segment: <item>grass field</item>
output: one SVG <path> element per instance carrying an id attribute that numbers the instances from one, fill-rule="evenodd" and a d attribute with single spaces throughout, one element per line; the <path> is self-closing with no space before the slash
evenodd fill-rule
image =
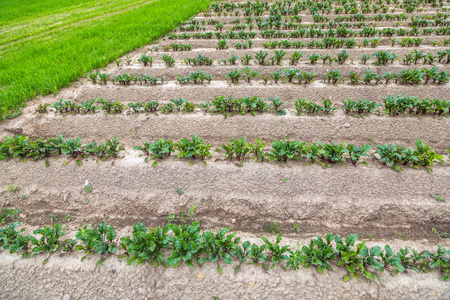
<path id="1" fill-rule="evenodd" d="M 65 0 L 59 1 L 45 0 L 38 3 L 28 0 L 24 1 L 8 0 L 0 3 L 0 75 L 0 120 L 19 115 L 27 100 L 39 95 L 44 95 L 55 92 L 94 69 L 104 66 L 118 57 L 146 44 L 170 31 L 182 21 L 194 15 L 208 6 L 209 0 L 157 0 L 153 1 L 135 0 L 100 1 L 82 0 Z"/>

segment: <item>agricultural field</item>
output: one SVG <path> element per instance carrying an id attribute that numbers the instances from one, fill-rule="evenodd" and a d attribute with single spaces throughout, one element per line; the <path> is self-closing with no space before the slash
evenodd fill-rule
<path id="1" fill-rule="evenodd" d="M 80 55 L 80 65 L 50 92 L 29 93 L 21 99 L 4 92 L 8 99 L 4 112 L 21 108 L 21 116 L 0 122 L 0 223 L 0 280 L 5 283 L 0 293 L 2 299 L 44 298 L 59 299 L 141 298 L 146 299 L 363 299 L 448 299 L 450 294 L 450 82 L 450 2 L 398 0 L 356 1 L 284 1 L 239 2 L 231 1 L 191 4 L 160 29 L 147 33 L 146 38 L 159 40 L 140 48 L 124 39 L 118 51 L 95 63 Z M 47 9 L 29 7 L 45 19 Z M 101 10 L 102 1 L 94 3 L 79 1 L 81 5 L 92 5 Z M 48 10 L 65 12 L 50 1 Z M 30 22 L 25 13 L 16 24 Z M 134 13 L 146 2 L 135 1 Z M 0 16 L 0 25 L 12 21 Z M 205 10 L 191 18 L 192 10 Z M 151 8 L 138 18 L 154 13 Z M 23 106 L 26 99 L 40 95 Z M 132 5 L 118 0 L 117 5 Z"/>

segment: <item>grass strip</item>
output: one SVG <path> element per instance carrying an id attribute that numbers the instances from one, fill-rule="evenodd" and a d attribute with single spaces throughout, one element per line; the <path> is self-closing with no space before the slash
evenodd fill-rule
<path id="1" fill-rule="evenodd" d="M 103 67 L 117 58 L 131 51 L 148 44 L 171 31 L 183 21 L 195 15 L 209 6 L 209 0 L 157 0 L 136 8 L 112 15 L 103 19 L 97 19 L 63 31 L 58 31 L 46 39 L 32 40 L 17 47 L 7 49 L 1 53 L 0 70 L 0 120 L 18 116 L 28 100 L 39 95 L 45 95 L 55 93 L 94 69 Z"/>

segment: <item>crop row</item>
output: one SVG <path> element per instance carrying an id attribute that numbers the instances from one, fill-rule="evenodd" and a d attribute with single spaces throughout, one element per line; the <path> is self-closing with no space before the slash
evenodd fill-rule
<path id="1" fill-rule="evenodd" d="M 446 71 L 439 72 L 437 67 L 429 69 L 424 68 L 420 69 L 405 69 L 398 72 L 387 72 L 380 74 L 373 72 L 370 68 L 365 70 L 365 75 L 361 78 L 361 75 L 353 71 L 348 71 L 348 78 L 345 78 L 339 69 L 331 70 L 327 70 L 325 75 L 322 78 L 324 83 L 335 84 L 342 84 L 347 82 L 352 85 L 356 85 L 362 82 L 367 85 L 375 83 L 375 85 L 383 83 L 387 84 L 391 83 L 415 85 L 422 84 L 429 84 L 434 83 L 439 85 L 448 83 L 450 79 L 450 74 Z M 301 71 L 299 69 L 291 68 L 279 70 L 268 74 L 263 75 L 256 71 L 247 67 L 242 70 L 235 69 L 224 76 L 234 84 L 238 84 L 242 76 L 246 76 L 249 83 L 251 79 L 259 77 L 263 79 L 263 83 L 267 84 L 269 80 L 273 80 L 274 84 L 284 79 L 289 83 L 295 83 L 294 78 L 300 84 L 309 84 L 315 80 L 317 73 Z M 265 58 L 268 56 L 257 56 L 258 61 L 262 66 L 266 63 Z"/>
<path id="2" fill-rule="evenodd" d="M 260 16 L 266 11 L 273 15 L 297 15 L 304 10 L 308 10 L 312 15 L 339 14 L 343 13 L 362 14 L 362 15 L 380 11 L 387 12 L 390 7 L 384 5 L 382 0 L 379 0 L 374 3 L 362 1 L 361 5 L 358 1 L 331 1 L 323 2 L 301 1 L 277 1 L 273 3 L 265 2 L 260 2 L 252 3 L 249 1 L 246 3 L 240 3 L 212 4 L 209 10 L 214 12 L 219 16 L 223 15 L 225 16 L 232 15 L 236 16 L 240 15 L 249 16 L 253 15 Z M 417 8 L 422 5 L 424 7 L 429 4 L 433 7 L 437 7 L 445 12 L 444 2 L 435 0 L 427 1 L 404 1 L 401 4 L 399 0 L 386 0 L 387 5 L 393 4 L 396 6 L 391 9 L 392 13 L 397 8 L 405 9 L 406 13 L 410 13 L 424 9 Z"/>
<path id="3" fill-rule="evenodd" d="M 312 29 L 303 28 L 292 31 L 279 31 L 280 27 L 285 30 L 292 29 L 289 27 L 295 27 L 291 24 L 286 24 L 278 26 L 272 26 L 276 29 L 267 29 L 261 30 L 261 28 L 268 27 L 263 24 L 259 24 L 260 30 L 259 35 L 263 38 L 312 38 L 335 37 L 374 37 L 378 35 L 387 37 L 400 36 L 414 36 L 423 35 L 428 36 L 433 34 L 440 35 L 450 35 L 450 26 L 435 29 L 431 28 L 418 29 L 416 26 L 409 30 L 402 28 L 388 28 L 378 29 L 371 27 L 365 27 L 361 30 L 352 30 L 345 27 L 339 27 L 335 29 L 326 30 L 311 28 Z M 170 33 L 166 36 L 169 40 L 180 39 L 211 39 L 214 37 L 218 39 L 222 39 L 226 38 L 231 39 L 249 39 L 257 37 L 258 33 L 255 31 L 246 31 L 241 28 L 246 26 L 243 24 L 238 28 L 225 32 L 218 31 L 214 32 L 210 31 L 202 33 L 196 33 L 190 34 L 184 33 L 182 34 Z"/>
<path id="4" fill-rule="evenodd" d="M 450 50 L 437 50 L 435 54 L 431 52 L 425 53 L 423 51 L 413 50 L 408 54 L 404 54 L 403 58 L 399 57 L 388 50 L 382 50 L 369 54 L 360 54 L 361 64 L 366 65 L 371 58 L 375 58 L 374 65 L 386 65 L 397 60 L 406 65 L 416 64 L 420 63 L 433 65 L 435 62 L 446 64 L 450 64 Z M 307 60 L 312 65 L 316 65 L 318 61 L 330 65 L 334 63 L 340 65 L 344 64 L 351 57 L 351 53 L 344 49 L 334 57 L 330 54 L 324 54 L 312 53 L 306 56 Z M 252 62 L 262 65 L 281 65 L 287 54 L 282 48 L 281 50 L 275 50 L 273 56 L 269 56 L 269 52 L 265 51 L 254 52 L 257 60 Z M 232 54 L 230 58 L 222 58 L 218 63 L 234 65 L 239 61 L 244 65 L 250 65 L 254 56 L 247 53 L 241 57 Z M 206 56 L 199 53 L 197 57 L 185 59 L 181 62 L 187 65 L 197 66 L 201 65 L 210 66 L 214 65 L 214 60 Z M 293 51 L 287 58 L 290 65 L 295 65 L 300 62 L 306 52 Z"/>
<path id="5" fill-rule="evenodd" d="M 418 69 L 405 69 L 398 72 L 387 72 L 380 74 L 374 72 L 367 68 L 363 77 L 355 71 L 348 71 L 348 78 L 344 77 L 339 69 L 333 70 L 327 70 L 322 79 L 324 83 L 335 84 L 339 84 L 348 83 L 352 85 L 356 85 L 362 82 L 367 85 L 374 83 L 375 85 L 383 83 L 387 84 L 392 83 L 413 85 L 426 84 L 436 84 L 440 85 L 449 83 L 450 77 L 448 71 L 438 71 L 437 67 L 429 69 L 424 68 Z M 236 69 L 224 75 L 232 84 L 238 84 L 241 77 L 246 76 L 249 84 L 253 78 L 261 77 L 265 85 L 272 79 L 275 84 L 284 79 L 289 83 L 310 84 L 315 80 L 317 73 L 303 71 L 293 68 L 278 70 L 271 73 L 261 74 L 255 70 L 246 67 L 242 70 Z M 166 79 L 144 74 L 141 76 L 132 75 L 126 73 L 112 77 L 112 82 L 121 85 L 129 85 L 133 84 L 147 85 L 145 84 L 155 85 L 159 82 L 163 83 Z M 185 76 L 176 76 L 177 83 L 184 85 L 188 83 L 193 84 L 200 84 L 209 83 L 216 77 L 210 74 L 207 74 L 201 71 L 197 71 Z M 109 80 L 111 74 L 99 74 L 100 79 L 99 83 L 106 84 Z M 266 65 L 266 56 L 257 56 L 259 64 Z M 88 75 L 94 84 L 98 81 L 92 79 L 91 74 Z"/>
<path id="6" fill-rule="evenodd" d="M 432 269 L 440 270 L 444 275 L 439 280 L 448 281 L 450 269 L 450 251 L 439 244 L 436 252 L 410 250 L 406 247 L 395 254 L 388 244 L 383 249 L 379 246 L 367 247 L 364 240 L 357 244 L 358 237 L 355 233 L 342 238 L 338 235 L 328 234 L 323 238 L 317 237 L 301 247 L 297 246 L 281 245 L 282 235 L 278 234 L 275 243 L 261 235 L 262 245 L 243 241 L 234 233 L 230 233 L 230 227 L 219 230 L 215 233 L 211 231 L 202 231 L 200 223 L 193 214 L 195 206 L 189 208 L 190 216 L 169 215 L 169 224 L 154 228 L 146 227 L 140 222 L 134 225 L 132 235 L 118 238 L 113 226 L 102 222 L 97 226 L 84 226 L 78 230 L 74 239 L 60 240 L 65 234 L 60 223 L 34 230 L 32 235 L 23 235 L 24 228 L 16 230 L 21 225 L 18 221 L 0 230 L 0 247 L 12 253 L 22 253 L 23 258 L 35 257 L 40 254 L 67 253 L 81 251 L 86 255 L 81 258 L 81 262 L 91 255 L 101 256 L 97 266 L 104 262 L 106 258 L 115 255 L 129 265 L 151 263 L 155 268 L 160 264 L 167 267 L 176 267 L 183 263 L 192 268 L 196 265 L 202 265 L 207 262 L 216 263 L 218 272 L 222 274 L 221 260 L 226 264 L 238 263 L 234 270 L 237 274 L 246 263 L 256 265 L 268 270 L 279 266 L 286 270 L 297 270 L 302 266 L 306 268 L 313 267 L 320 273 L 333 270 L 333 266 L 342 267 L 348 271 L 343 280 L 348 281 L 353 277 L 363 276 L 369 279 L 381 281 L 379 274 L 385 270 L 389 271 L 393 275 L 414 270 L 428 272 Z M 50 256 L 42 262 L 46 264 Z"/>
<path id="7" fill-rule="evenodd" d="M 337 22 L 301 24 L 302 16 L 295 16 L 283 17 L 280 15 L 266 18 L 255 17 L 257 18 L 246 17 L 244 24 L 239 18 L 229 22 L 223 22 L 218 20 L 212 19 L 200 21 L 194 20 L 188 25 L 181 25 L 178 29 L 179 32 L 194 32 L 207 31 L 208 27 L 199 25 L 211 25 L 218 31 L 223 31 L 226 23 L 231 31 L 248 30 L 252 30 L 257 27 L 260 30 L 274 29 L 279 30 L 288 30 L 299 29 L 305 33 L 304 38 L 317 29 L 321 31 L 321 29 L 336 29 L 336 32 L 330 31 L 328 36 L 374 36 L 378 34 L 381 36 L 406 35 L 416 35 L 421 31 L 417 28 L 445 26 L 437 28 L 427 28 L 421 32 L 426 35 L 436 32 L 436 34 L 445 34 L 448 29 L 448 21 L 437 18 L 433 21 L 426 19 L 421 16 L 411 17 L 411 22 L 407 24 L 402 24 L 413 28 L 412 31 L 402 28 L 391 28 L 376 29 L 376 23 L 358 21 L 357 23 Z M 375 21 L 394 21 L 390 16 L 386 17 L 382 15 L 377 15 Z M 392 18 L 399 20 L 406 20 L 407 16 L 399 14 Z M 347 28 L 363 28 L 363 30 L 356 32 Z M 168 33 L 167 37 L 172 35 Z M 448 17 L 443 14 L 442 16 Z M 311 37 L 315 36 L 314 33 Z"/>
<path id="8" fill-rule="evenodd" d="M 282 40 L 280 41 L 263 42 L 261 47 L 271 49 L 280 48 L 291 49 L 289 48 L 301 49 L 303 48 L 314 49 L 343 48 L 345 47 L 350 49 L 358 46 L 359 48 L 364 47 L 368 47 L 377 48 L 383 38 L 362 39 L 360 44 L 355 39 L 333 38 L 325 38 L 321 41 L 308 41 L 310 42 Z M 394 38 L 389 38 L 389 44 L 392 46 L 399 45 L 403 47 L 418 47 L 424 43 L 422 38 L 402 38 L 401 40 Z M 429 45 L 434 46 L 446 46 L 450 45 L 450 39 L 444 39 L 443 41 L 431 40 L 429 41 Z"/>
<path id="9" fill-rule="evenodd" d="M 383 50 L 377 51 L 372 54 L 360 54 L 361 64 L 367 64 L 371 58 L 375 58 L 374 65 L 386 65 L 397 60 L 401 62 L 405 65 L 417 64 L 420 62 L 432 65 L 436 62 L 446 64 L 450 64 L 450 50 L 437 50 L 436 53 L 419 51 L 415 49 L 408 54 L 404 54 L 404 58 L 399 57 L 388 50 Z M 314 66 L 319 60 L 324 64 L 334 64 L 342 65 L 351 57 L 351 53 L 344 49 L 334 57 L 330 54 L 322 54 L 312 53 L 306 56 L 309 62 Z M 255 52 L 255 57 L 257 58 L 264 55 L 264 65 L 281 65 L 288 53 L 282 49 L 274 51 L 274 55 L 266 59 L 269 54 L 266 50 L 264 54 L 259 54 L 262 52 Z M 190 58 L 185 58 L 182 63 L 193 66 L 213 66 L 214 60 L 200 53 L 196 57 Z M 243 65 L 250 65 L 254 56 L 247 53 L 242 57 L 232 54 L 230 58 L 223 58 L 217 61 L 218 63 L 234 65 L 240 60 Z M 300 62 L 304 55 L 304 52 L 295 51 L 287 58 L 290 65 L 295 65 Z M 156 59 L 143 53 L 137 61 L 145 66 L 151 66 Z M 100 76 L 101 72 L 95 71 L 88 74 L 91 81 L 99 82 L 103 82 L 102 80 L 106 75 Z M 174 66 L 176 59 L 167 55 L 163 55 L 163 60 L 167 66 Z M 152 82 L 153 81 L 158 82 L 157 78 L 150 78 L 146 81 Z M 130 65 L 132 61 L 127 59 L 127 65 Z M 118 67 L 122 61 L 119 60 L 116 63 Z M 254 62 L 259 64 L 259 60 Z"/>
<path id="10" fill-rule="evenodd" d="M 305 42 L 300 40 L 296 41 L 287 40 L 264 42 L 262 47 L 267 48 L 285 47 L 283 48 L 306 48 L 315 49 L 338 48 L 373 47 L 375 48 L 382 44 L 387 39 L 382 37 L 372 38 L 366 38 L 359 41 L 353 38 L 347 38 L 333 36 L 326 37 L 321 40 L 312 40 Z M 232 32 L 224 33 L 216 32 L 215 35 L 219 40 L 216 49 L 229 49 L 227 39 L 240 39 L 245 41 L 233 44 L 236 49 L 245 49 L 250 48 L 255 43 L 250 39 L 255 37 L 257 33 L 241 31 L 237 33 Z M 441 46 L 446 46 L 450 45 L 450 39 L 444 39 L 440 41 L 434 39 L 427 41 L 423 38 L 417 38 L 405 37 L 400 39 L 389 37 L 388 42 L 391 46 L 398 45 L 402 47 L 418 47 L 422 45 Z M 301 38 L 301 31 L 286 32 L 271 30 L 261 32 L 261 37 L 266 39 L 281 38 Z M 191 35 L 186 33 L 169 35 L 169 39 L 213 39 L 213 32 L 199 33 Z M 172 46 L 165 46 L 163 51 L 169 51 Z M 247 47 L 240 46 L 247 43 Z"/>
<path id="11" fill-rule="evenodd" d="M 234 158 L 242 163 L 248 156 L 253 155 L 254 161 L 270 161 L 287 162 L 290 160 L 298 160 L 309 159 L 309 164 L 312 164 L 319 160 L 332 164 L 338 163 L 342 165 L 347 156 L 354 166 L 359 162 L 362 157 L 367 157 L 369 152 L 373 148 L 368 144 L 358 147 L 352 144 L 338 143 L 340 144 L 319 142 L 315 143 L 310 143 L 295 141 L 283 140 L 285 141 L 277 140 L 272 143 L 272 149 L 269 153 L 263 150 L 269 143 L 263 143 L 260 139 L 256 139 L 254 144 L 247 142 L 245 136 L 240 139 L 234 139 L 226 144 L 222 145 L 221 150 L 225 150 L 226 159 L 231 160 Z M 401 165 L 409 165 L 416 168 L 422 166 L 431 172 L 430 167 L 436 162 L 443 163 L 443 156 L 435 153 L 430 146 L 426 146 L 422 141 L 416 139 L 416 149 L 403 147 L 396 144 L 391 144 L 377 145 L 377 149 L 375 153 L 380 156 L 380 162 L 399 171 L 402 171 Z M 179 142 L 175 144 L 172 140 L 159 139 L 155 142 L 148 141 L 143 143 L 143 146 L 138 146 L 133 149 L 142 151 L 146 158 L 146 162 L 148 162 L 148 157 L 155 159 L 153 166 L 157 165 L 157 159 L 163 159 L 168 156 L 176 150 L 180 151 L 176 157 L 186 159 L 194 159 L 199 158 L 202 160 L 211 156 L 209 150 L 212 144 L 204 144 L 201 138 L 194 135 L 191 140 L 183 139 Z M 367 165 L 367 161 L 362 163 Z"/>
<path id="12" fill-rule="evenodd" d="M 297 141 L 277 140 L 273 142 L 271 151 L 264 150 L 269 143 L 263 143 L 260 139 L 256 139 L 254 144 L 247 142 L 245 136 L 239 140 L 235 139 L 221 146 L 218 151 L 225 150 L 226 159 L 231 160 L 235 158 L 242 163 L 252 154 L 255 161 L 268 161 L 287 162 L 291 160 L 298 160 L 309 159 L 309 165 L 321 160 L 325 163 L 333 164 L 337 163 L 342 164 L 347 157 L 355 166 L 362 157 L 367 157 L 369 151 L 373 149 L 370 144 L 359 147 L 352 144 L 338 143 L 309 143 Z M 0 160 L 8 160 L 12 158 L 19 158 L 24 161 L 28 159 L 36 160 L 46 158 L 53 154 L 66 154 L 74 158 L 78 165 L 82 165 L 81 159 L 88 155 L 94 155 L 103 160 L 110 157 L 117 158 L 120 151 L 124 150 L 123 146 L 119 145 L 117 137 L 99 145 L 95 141 L 86 145 L 81 144 L 81 138 L 69 139 L 65 140 L 59 134 L 56 139 L 45 139 L 41 138 L 31 142 L 27 136 L 7 136 L 4 142 L 0 142 Z M 443 156 L 439 155 L 421 141 L 416 138 L 416 149 L 406 147 L 395 144 L 377 145 L 376 151 L 371 155 L 375 158 L 379 159 L 381 163 L 402 172 L 401 166 L 410 166 L 416 168 L 422 166 L 431 172 L 431 167 L 435 162 L 444 163 Z M 150 158 L 156 159 L 151 166 L 157 166 L 157 159 L 163 159 L 178 151 L 177 157 L 182 159 L 203 160 L 211 157 L 211 144 L 205 144 L 201 138 L 195 135 L 190 139 L 182 139 L 178 142 L 163 139 L 159 139 L 154 142 L 150 141 L 143 142 L 143 146 L 135 146 L 134 150 L 141 151 L 145 157 L 145 163 Z M 366 161 L 361 162 L 367 166 Z"/>
<path id="13" fill-rule="evenodd" d="M 30 141 L 28 136 L 18 136 L 7 136 L 4 142 L 0 141 L 0 161 L 7 160 L 14 158 L 19 158 L 24 161 L 28 159 L 34 160 L 47 158 L 54 154 L 58 155 L 65 154 L 75 159 L 77 164 L 82 165 L 82 161 L 78 158 L 83 158 L 89 155 L 95 156 L 102 160 L 105 160 L 109 158 L 119 158 L 118 155 L 120 151 L 124 150 L 123 146 L 119 145 L 118 137 L 111 140 L 108 139 L 103 143 L 98 144 L 94 141 L 85 145 L 81 144 L 81 138 L 69 139 L 65 140 L 60 134 L 55 138 L 47 139 L 39 138 L 34 141 Z M 46 161 L 46 166 L 48 166 L 50 162 Z"/>
<path id="14" fill-rule="evenodd" d="M 290 49 L 288 48 L 300 49 L 304 48 L 313 49 L 328 49 L 333 48 L 337 49 L 346 47 L 350 49 L 358 46 L 359 48 L 364 47 L 368 47 L 377 48 L 384 39 L 382 38 L 362 39 L 360 44 L 354 39 L 330 37 L 331 38 L 325 38 L 320 41 L 313 40 L 308 42 L 298 41 L 285 41 L 287 40 L 266 42 L 262 44 L 264 48 L 283 48 Z M 409 37 L 400 39 L 389 38 L 389 44 L 392 46 L 399 45 L 403 47 L 418 47 L 424 44 L 424 38 L 410 38 Z M 233 45 L 237 49 L 251 49 L 255 41 L 245 40 L 242 42 L 238 42 Z M 427 43 L 432 46 L 439 46 L 443 45 L 446 46 L 450 45 L 450 39 L 445 39 L 441 42 L 436 40 L 431 40 Z M 230 48 L 226 39 L 223 39 L 218 41 L 216 49 L 220 50 Z"/>
<path id="15" fill-rule="evenodd" d="M 222 31 L 226 24 L 230 26 L 232 30 L 244 30 L 247 28 L 252 31 L 257 26 L 259 30 L 270 29 L 300 29 L 304 28 L 323 29 L 352 28 L 377 27 L 377 22 L 389 22 L 400 21 L 389 27 L 407 26 L 412 27 L 433 27 L 444 26 L 448 23 L 447 19 L 448 15 L 443 13 L 438 12 L 437 14 L 416 16 L 411 16 L 411 22 L 405 24 L 401 21 L 407 21 L 408 17 L 405 13 L 392 15 L 388 14 L 384 15 L 380 14 L 373 16 L 374 20 L 364 20 L 364 17 L 359 16 L 350 16 L 351 20 L 347 22 L 341 18 L 338 22 L 334 20 L 333 21 L 317 23 L 302 23 L 303 16 L 299 15 L 294 15 L 284 16 L 280 14 L 276 15 L 271 15 L 267 17 L 245 17 L 245 22 L 239 18 L 227 22 L 216 19 L 212 19 L 202 20 L 192 19 L 179 27 L 177 31 L 184 32 L 190 32 L 207 31 L 206 25 L 211 25 L 218 31 Z M 388 28 L 387 32 L 395 32 Z"/>
<path id="16" fill-rule="evenodd" d="M 430 99 L 428 98 L 422 99 L 412 96 L 397 95 L 396 97 L 389 95 L 383 98 L 383 104 L 364 99 L 353 100 L 352 98 L 345 100 L 341 100 L 343 107 L 333 106 L 330 100 L 324 99 L 321 101 L 322 105 L 306 98 L 294 100 L 294 104 L 298 116 L 304 112 L 309 115 L 324 114 L 330 114 L 336 110 L 341 109 L 347 114 L 354 114 L 359 115 L 367 113 L 379 112 L 376 107 L 384 106 L 385 114 L 394 115 L 404 114 L 413 115 L 424 115 L 428 114 L 442 116 L 446 115 L 450 113 L 450 100 Z M 64 114 L 92 114 L 102 110 L 105 114 L 120 114 L 128 107 L 128 113 L 155 113 L 159 111 L 163 113 L 180 112 L 193 112 L 198 106 L 194 103 L 181 98 L 169 102 L 160 106 L 158 101 L 152 100 L 146 103 L 141 101 L 124 104 L 119 101 L 112 101 L 101 98 L 97 98 L 89 101 L 84 101 L 78 106 L 75 101 L 61 99 L 52 104 L 40 104 L 36 109 L 36 113 L 41 114 L 48 113 L 49 107 L 53 108 L 57 113 Z M 253 97 L 245 96 L 241 98 L 237 98 L 221 96 L 215 96 L 213 100 L 198 105 L 199 108 L 206 113 L 219 113 L 225 116 L 236 113 L 245 114 L 250 113 L 254 115 L 257 113 L 272 112 L 280 115 L 286 114 L 286 102 L 281 101 L 279 97 L 271 98 L 267 99 L 269 104 L 260 97 L 254 96 Z M 97 103 L 101 105 L 94 105 Z"/>

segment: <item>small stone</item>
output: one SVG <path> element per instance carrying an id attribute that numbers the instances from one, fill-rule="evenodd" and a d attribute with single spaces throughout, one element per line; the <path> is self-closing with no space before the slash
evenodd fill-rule
<path id="1" fill-rule="evenodd" d="M 233 219 L 231 220 L 232 224 L 235 224 L 237 222 L 235 221 L 237 220 Z"/>
<path id="2" fill-rule="evenodd" d="M 347 129 L 348 127 L 349 129 L 350 125 L 349 123 L 345 123 L 344 125 Z"/>
<path id="3" fill-rule="evenodd" d="M 63 300 L 70 300 L 70 296 L 67 294 L 65 294 L 62 299 Z"/>
<path id="4" fill-rule="evenodd" d="M 88 180 L 86 178 L 85 185 L 86 186 L 90 185 L 89 184 Z"/>
<path id="5" fill-rule="evenodd" d="M 114 275 L 116 271 L 115 269 L 114 269 L 111 270 Z"/>
<path id="6" fill-rule="evenodd" d="M 64 195 L 64 201 L 67 201 L 67 195 Z"/>

